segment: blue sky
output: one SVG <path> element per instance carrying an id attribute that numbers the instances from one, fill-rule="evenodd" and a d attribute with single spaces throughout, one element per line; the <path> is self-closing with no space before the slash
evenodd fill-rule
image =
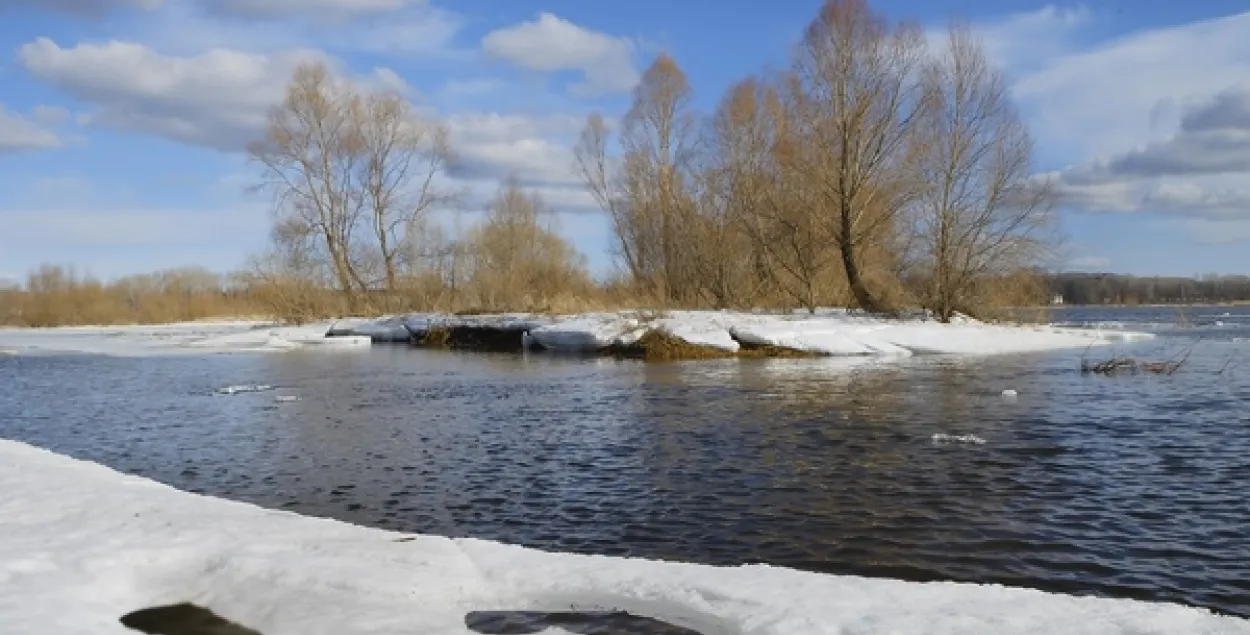
<path id="1" fill-rule="evenodd" d="M 69 263 L 104 277 L 191 263 L 229 271 L 264 246 L 269 219 L 266 202 L 244 191 L 257 175 L 241 154 L 297 61 L 320 56 L 354 79 L 403 87 L 420 107 L 449 126 L 462 165 L 449 176 L 482 199 L 511 171 L 534 183 L 558 213 L 560 230 L 587 254 L 596 271 L 607 269 L 608 229 L 573 175 L 568 143 L 589 112 L 623 113 L 633 81 L 650 57 L 662 50 L 672 53 L 689 73 L 701 107 L 711 109 L 729 83 L 765 67 L 784 65 L 789 46 L 816 11 L 818 0 L 594 0 L 0 0 L 0 248 L 0 277 L 15 277 L 41 262 Z M 1070 240 L 1063 267 L 1147 274 L 1250 273 L 1250 36 L 1250 11 L 1234 0 L 1103 2 L 1045 4 L 1020 0 L 880 0 L 873 5 L 890 16 L 912 18 L 937 32 L 950 18 L 970 20 L 1013 81 L 1013 91 L 1037 141 L 1037 170 L 1054 175 L 1062 191 L 1062 230 Z"/>

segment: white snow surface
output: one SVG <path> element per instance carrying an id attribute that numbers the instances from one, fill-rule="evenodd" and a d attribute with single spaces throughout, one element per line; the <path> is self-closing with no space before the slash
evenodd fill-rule
<path id="1" fill-rule="evenodd" d="M 5 635 L 134 635 L 117 621 L 122 615 L 141 608 L 190 601 L 267 635 L 371 634 L 472 635 L 463 622 L 466 612 L 484 610 L 621 609 L 716 635 L 848 635 L 852 634 L 963 635 L 1250 635 L 1250 621 L 1176 605 L 1061 595 L 989 585 L 909 582 L 818 574 L 760 565 L 727 568 L 545 552 L 477 540 L 405 535 L 181 492 L 161 484 L 15 442 L 0 442 L 0 624 Z"/>
<path id="2" fill-rule="evenodd" d="M 619 343 L 634 341 L 648 329 L 658 330 L 695 344 L 702 344 L 732 351 L 738 350 L 741 343 L 782 347 L 831 356 L 908 356 L 916 354 L 960 354 L 965 355 L 1030 352 L 1111 344 L 1117 342 L 1151 339 L 1152 335 L 1144 333 L 1038 326 L 991 325 L 963 317 L 951 324 L 919 319 L 896 320 L 856 315 L 844 311 L 821 313 L 816 316 L 702 311 L 673 311 L 655 317 L 641 316 L 635 313 L 599 314 L 561 318 L 530 332 L 544 347 L 560 350 L 592 350 Z"/>
<path id="3" fill-rule="evenodd" d="M 332 323 L 327 322 L 296 326 L 278 326 L 258 321 L 206 321 L 152 325 L 96 326 L 39 328 L 0 328 L 0 348 L 11 350 L 14 354 L 77 353 L 123 356 L 142 356 L 197 353 L 273 352 L 312 348 L 350 349 L 370 346 L 370 338 L 361 336 L 325 337 Z"/>

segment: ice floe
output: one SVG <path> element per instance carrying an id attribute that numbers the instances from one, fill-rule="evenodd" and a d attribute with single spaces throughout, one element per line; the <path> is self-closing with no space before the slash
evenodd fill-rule
<path id="1" fill-rule="evenodd" d="M 931 441 L 936 444 L 961 444 L 982 445 L 986 444 L 986 440 L 974 434 L 958 435 L 954 435 L 943 433 L 936 433 L 931 436 Z"/>
<path id="2" fill-rule="evenodd" d="M 216 394 L 227 395 L 233 395 L 243 393 L 247 393 L 271 391 L 275 387 L 268 385 L 258 384 L 254 385 L 250 384 L 242 384 L 240 385 L 232 385 L 223 387 L 216 390 Z"/>
<path id="3" fill-rule="evenodd" d="M 996 635 L 1250 635 L 1250 621 L 1172 604 L 1061 595 L 993 585 L 912 582 L 819 574 L 763 565 L 720 567 L 544 552 L 478 540 L 400 534 L 181 492 L 161 484 L 8 440 L 0 443 L 0 579 L 0 622 L 6 635 L 134 635 L 118 621 L 123 615 L 149 607 L 191 602 L 266 635 L 394 634 L 472 635 L 465 616 L 478 611 L 616 609 L 656 618 L 709 635 L 825 635 L 857 633 Z"/>

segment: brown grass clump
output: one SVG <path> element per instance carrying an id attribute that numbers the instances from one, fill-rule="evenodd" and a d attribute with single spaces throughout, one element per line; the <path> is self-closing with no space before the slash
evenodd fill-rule
<path id="1" fill-rule="evenodd" d="M 602 353 L 622 358 L 639 359 L 649 362 L 663 362 L 693 360 L 739 358 L 808 358 L 819 357 L 818 354 L 781 347 L 743 344 L 738 351 L 730 351 L 716 347 L 691 343 L 659 330 L 652 330 L 643 335 L 637 342 L 629 345 L 608 347 Z"/>
<path id="2" fill-rule="evenodd" d="M 639 359 L 650 362 L 732 358 L 738 355 L 734 352 L 710 346 L 693 344 L 658 330 L 650 330 L 633 344 L 612 346 L 604 350 L 604 354 L 622 358 Z"/>

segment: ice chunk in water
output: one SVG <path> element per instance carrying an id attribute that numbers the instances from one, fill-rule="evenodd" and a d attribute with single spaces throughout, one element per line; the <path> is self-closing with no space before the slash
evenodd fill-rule
<path id="1" fill-rule="evenodd" d="M 964 435 L 952 435 L 944 433 L 936 433 L 931 438 L 932 442 L 936 444 L 949 444 L 953 443 L 981 445 L 987 443 L 984 439 L 975 435 L 970 434 Z"/>
<path id="2" fill-rule="evenodd" d="M 216 390 L 217 394 L 227 395 L 231 395 L 243 393 L 262 392 L 272 390 L 274 386 L 258 384 L 253 385 L 249 384 L 225 386 Z"/>

